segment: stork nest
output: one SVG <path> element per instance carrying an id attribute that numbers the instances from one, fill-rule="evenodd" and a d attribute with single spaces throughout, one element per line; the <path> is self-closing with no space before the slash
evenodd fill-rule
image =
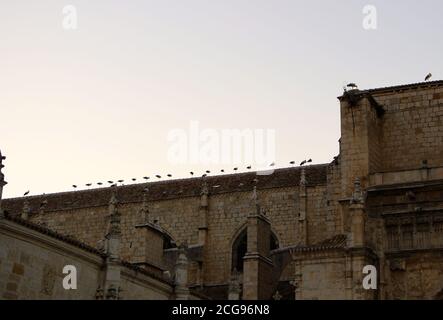
<path id="1" fill-rule="evenodd" d="M 350 107 L 354 107 L 358 105 L 358 104 L 363 98 L 367 98 L 370 104 L 375 110 L 377 114 L 378 117 L 382 117 L 384 115 L 385 111 L 385 110 L 382 105 L 379 104 L 370 93 L 366 92 L 363 92 L 357 89 L 346 91 L 345 91 L 343 95 L 343 101 L 344 99 L 348 103 Z"/>

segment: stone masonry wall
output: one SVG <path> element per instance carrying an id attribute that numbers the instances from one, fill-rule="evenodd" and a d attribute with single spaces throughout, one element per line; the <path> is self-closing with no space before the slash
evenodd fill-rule
<path id="1" fill-rule="evenodd" d="M 345 259 L 341 257 L 329 257 L 331 258 L 311 259 L 307 259 L 302 262 L 302 276 L 301 281 L 300 296 L 295 298 L 298 300 L 300 299 L 307 300 L 325 300 L 346 299 L 346 294 L 345 269 L 346 271 Z"/>
<path id="2" fill-rule="evenodd" d="M 382 144 L 382 171 L 390 171 L 419 168 L 422 164 L 422 160 L 427 160 L 430 167 L 443 165 L 443 88 L 439 87 L 425 88 L 414 90 L 409 90 L 399 93 L 391 93 L 376 95 L 373 97 L 387 110 L 383 117 L 381 138 Z"/>
<path id="3" fill-rule="evenodd" d="M 233 192 L 209 196 L 208 234 L 204 260 L 205 264 L 204 280 L 206 284 L 219 284 L 226 283 L 230 277 L 232 246 L 236 236 L 245 226 L 247 216 L 254 210 L 251 200 L 251 192 Z M 34 222 L 46 222 L 47 226 L 63 234 L 72 235 L 92 246 L 96 246 L 99 241 L 105 236 L 108 223 L 108 214 L 106 206 L 67 210 L 40 214 L 31 216 Z M 278 238 L 281 247 L 296 245 L 299 240 L 298 230 L 299 186 L 259 190 L 258 195 L 261 205 L 271 222 L 272 230 Z M 184 198 L 149 202 L 150 219 L 158 219 L 160 225 L 178 244 L 184 242 L 195 245 L 198 241 L 198 216 L 200 201 L 200 197 L 189 197 Z M 337 217 L 330 211 L 326 210 L 327 198 L 326 186 L 307 186 L 307 213 L 309 242 L 315 242 L 323 240 L 334 235 L 337 228 Z M 140 211 L 142 203 L 128 203 L 119 205 L 118 209 L 121 214 L 122 240 L 122 258 L 130 262 L 134 253 L 141 244 L 136 235 L 136 226 L 142 222 Z"/>
<path id="4" fill-rule="evenodd" d="M 4 233 L 2 229 L 0 236 L 0 287 L 0 299 L 94 299 L 96 290 L 99 284 L 100 263 L 101 259 L 97 259 L 96 263 L 89 261 L 69 252 L 43 244 L 38 241 L 33 242 L 12 234 Z M 61 284 L 65 275 L 62 273 L 64 265 L 75 265 L 77 269 L 78 285 L 77 290 L 65 290 Z"/>
<path id="5" fill-rule="evenodd" d="M 72 299 L 93 300 L 96 296 L 96 290 L 102 283 L 104 275 L 103 258 L 95 253 L 87 252 L 81 249 L 10 221 L 0 220 L 0 300 L 30 299 L 57 300 Z M 125 299 L 169 299 L 172 295 L 173 288 L 170 284 L 154 279 L 148 276 L 122 266 L 122 275 L 121 286 L 123 290 L 121 297 Z M 66 265 L 72 265 L 76 267 L 77 273 L 77 290 L 65 290 L 62 285 L 64 276 L 63 269 Z"/>
<path id="6" fill-rule="evenodd" d="M 388 299 L 407 299 L 411 300 L 418 299 L 436 299 L 438 294 L 443 292 L 443 253 L 429 253 L 423 252 L 409 255 L 404 255 L 401 257 L 389 257 L 390 269 L 390 282 Z"/>

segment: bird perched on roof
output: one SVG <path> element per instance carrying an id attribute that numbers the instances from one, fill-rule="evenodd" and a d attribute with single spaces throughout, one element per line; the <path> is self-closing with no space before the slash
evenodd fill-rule
<path id="1" fill-rule="evenodd" d="M 312 159 L 308 159 L 310 160 L 305 160 L 300 163 L 300 166 L 302 166 L 306 164 L 307 163 L 312 163 Z"/>
<path id="2" fill-rule="evenodd" d="M 430 73 L 426 75 L 425 80 L 426 81 L 430 80 L 432 76 L 432 73 Z"/>
<path id="3" fill-rule="evenodd" d="M 204 179 L 207 175 L 208 174 L 203 174 L 202 176 Z"/>
<path id="4" fill-rule="evenodd" d="M 23 196 L 27 196 L 30 192 L 29 190 L 27 191 L 23 194 Z"/>
<path id="5" fill-rule="evenodd" d="M 347 83 L 347 87 L 352 89 L 356 89 L 359 87 L 354 83 L 349 83 L 348 85 Z"/>

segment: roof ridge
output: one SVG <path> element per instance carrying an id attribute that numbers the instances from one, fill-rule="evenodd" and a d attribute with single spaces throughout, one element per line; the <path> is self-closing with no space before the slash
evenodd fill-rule
<path id="1" fill-rule="evenodd" d="M 277 168 L 271 175 L 259 175 L 255 172 L 248 172 L 226 175 L 210 176 L 205 178 L 209 188 L 209 194 L 213 196 L 236 192 L 252 192 L 252 186 L 257 183 L 257 190 L 265 190 L 275 188 L 297 187 L 300 181 L 301 167 Z M 4 199 L 2 205 L 5 211 L 11 213 L 19 213 L 23 209 L 24 201 L 28 201 L 33 213 L 37 213 L 40 202 L 45 199 L 48 203 L 45 208 L 45 212 L 52 212 L 64 210 L 72 210 L 89 207 L 100 207 L 108 204 L 112 188 L 105 188 L 89 189 L 58 193 L 53 193 L 36 196 Z M 203 178 L 188 178 L 181 179 L 117 186 L 117 195 L 121 204 L 143 202 L 143 190 L 148 187 L 149 191 L 146 195 L 148 201 L 160 201 L 200 196 Z M 327 180 L 327 173 L 330 164 L 320 164 L 304 167 L 308 186 L 324 185 Z M 254 181 L 257 177 L 258 182 Z"/>
<path id="2" fill-rule="evenodd" d="M 357 90 L 361 93 L 371 93 L 369 94 L 378 93 L 389 92 L 413 89 L 419 87 L 428 87 L 443 86 L 443 80 L 433 80 L 435 81 L 430 81 L 413 83 L 405 84 L 390 86 L 367 89 Z M 343 96 L 344 95 L 342 95 L 337 98 L 342 100 Z"/>
<path id="3" fill-rule="evenodd" d="M 223 179 L 233 177 L 239 177 L 254 174 L 259 177 L 264 175 L 257 174 L 260 172 L 265 172 L 273 170 L 275 172 L 285 171 L 290 170 L 301 170 L 302 168 L 309 169 L 313 169 L 321 167 L 326 167 L 331 163 L 325 163 L 323 164 L 316 164 L 307 166 L 285 167 L 266 170 L 254 171 L 248 171 L 236 173 L 232 173 L 207 176 L 205 177 L 206 181 L 216 179 Z M 20 200 L 25 198 L 30 200 L 33 199 L 51 196 L 71 194 L 88 193 L 93 191 L 110 190 L 111 186 L 105 186 L 107 187 L 102 187 L 86 189 L 74 190 L 57 192 L 45 193 L 37 195 L 32 195 L 24 197 L 23 196 L 8 198 L 3 198 L 3 200 L 8 201 Z M 117 188 L 119 190 L 136 186 L 156 186 L 164 184 L 171 184 L 181 182 L 201 181 L 204 177 L 185 177 L 183 178 L 172 179 L 168 180 L 152 181 L 140 183 L 134 183 L 122 185 L 118 185 Z"/>

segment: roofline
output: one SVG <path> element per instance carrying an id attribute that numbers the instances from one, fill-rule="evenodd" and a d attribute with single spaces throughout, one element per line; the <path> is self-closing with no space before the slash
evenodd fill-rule
<path id="1" fill-rule="evenodd" d="M 32 230 L 49 237 L 68 244 L 85 251 L 96 255 L 102 258 L 106 258 L 107 257 L 106 253 L 102 252 L 96 248 L 89 245 L 76 238 L 61 233 L 42 225 L 21 218 L 17 216 L 12 216 L 6 215 L 4 219 L 7 221 L 20 225 L 24 227 Z"/>
<path id="2" fill-rule="evenodd" d="M 39 233 L 43 235 L 56 240 L 75 247 L 83 251 L 94 255 L 102 259 L 105 259 L 109 256 L 107 254 L 94 247 L 89 245 L 82 241 L 76 238 L 69 236 L 65 235 L 47 227 L 35 223 L 28 220 L 23 219 L 19 217 L 12 217 L 7 215 L 4 219 L 9 222 L 11 222 Z M 131 263 L 125 260 L 121 259 L 119 262 L 120 265 L 134 271 L 139 272 L 156 280 L 165 283 L 169 285 L 173 285 L 172 281 L 164 278 L 156 274 Z"/>
<path id="3" fill-rule="evenodd" d="M 386 93 L 403 91 L 408 90 L 422 88 L 427 88 L 443 86 L 443 80 L 436 80 L 434 81 L 423 82 L 408 84 L 400 85 L 370 89 L 360 90 L 359 93 L 380 94 Z M 341 96 L 337 97 L 340 101 L 342 100 L 343 96 L 342 94 Z"/>
<path id="4" fill-rule="evenodd" d="M 44 197 L 64 195 L 68 194 L 77 193 L 88 193 L 100 190 L 106 190 L 110 189 L 110 185 L 106 187 L 103 187 L 77 190 L 47 193 L 42 194 L 23 197 L 23 196 L 20 197 L 4 198 L 1 200 L 7 201 L 11 201 L 29 199 L 27 200 L 38 199 Z M 179 183 L 185 181 L 196 180 L 194 181 L 202 180 L 204 177 L 191 177 L 189 178 L 182 178 L 166 180 L 145 182 L 141 183 L 136 183 L 121 185 L 117 186 L 117 189 L 123 189 L 128 187 L 144 185 L 148 186 L 165 184 L 166 185 Z M 229 177 L 245 175 L 248 175 L 254 172 L 264 172 L 269 171 L 267 170 L 262 170 L 260 171 L 248 171 L 236 173 L 232 173 L 220 175 L 216 175 L 206 176 L 206 181 L 210 181 L 211 179 L 224 178 L 228 179 Z M 303 168 L 313 168 L 326 167 L 330 165 L 330 163 L 325 163 L 321 164 L 317 164 L 305 166 L 288 167 L 269 169 L 270 170 L 278 171 L 291 170 L 300 170 Z M 258 178 L 261 175 L 257 174 Z"/>

